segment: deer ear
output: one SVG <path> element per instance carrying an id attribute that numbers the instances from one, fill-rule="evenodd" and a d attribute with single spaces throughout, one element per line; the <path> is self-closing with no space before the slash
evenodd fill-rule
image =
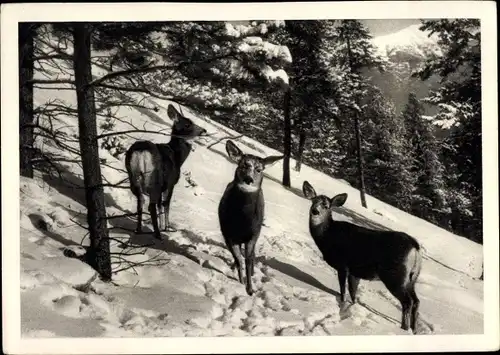
<path id="1" fill-rule="evenodd" d="M 316 192 L 312 185 L 307 181 L 304 181 L 303 186 L 303 192 L 305 197 L 310 200 L 316 197 Z"/>
<path id="2" fill-rule="evenodd" d="M 174 121 L 176 121 L 183 117 L 177 110 L 173 105 L 169 104 L 167 111 L 168 116 Z"/>
<path id="3" fill-rule="evenodd" d="M 273 165 L 275 163 L 280 160 L 284 158 L 284 156 L 269 156 L 265 158 L 264 157 L 263 162 L 265 167 Z"/>
<path id="4" fill-rule="evenodd" d="M 241 158 L 243 154 L 241 150 L 237 147 L 235 143 L 234 143 L 230 140 L 229 139 L 226 143 L 226 150 L 230 159 L 231 160 L 236 163 L 238 163 Z"/>
<path id="5" fill-rule="evenodd" d="M 342 206 L 346 202 L 348 195 L 347 193 L 343 193 L 337 195 L 332 198 L 331 199 L 331 206 L 334 207 L 338 207 Z"/>

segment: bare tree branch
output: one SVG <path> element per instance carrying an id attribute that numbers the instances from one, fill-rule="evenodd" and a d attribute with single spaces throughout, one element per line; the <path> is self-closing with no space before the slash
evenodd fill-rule
<path id="1" fill-rule="evenodd" d="M 167 134 L 160 131 L 156 131 L 144 130 L 137 129 L 133 130 L 121 131 L 115 132 L 105 133 L 97 136 L 97 139 L 101 139 L 106 137 L 119 135 L 123 134 L 134 133 L 145 133 L 158 134 L 166 136 L 172 136 L 171 134 Z"/>
<path id="2" fill-rule="evenodd" d="M 111 220 L 109 219 L 113 219 L 125 217 L 132 217 L 137 216 L 137 213 L 123 213 L 125 214 L 113 215 L 107 216 L 106 219 Z"/>
<path id="3" fill-rule="evenodd" d="M 67 54 L 46 54 L 48 55 L 43 55 L 34 57 L 33 59 L 34 61 L 53 60 L 59 59 L 66 60 L 71 60 L 72 58 L 73 57 Z"/>
<path id="4" fill-rule="evenodd" d="M 156 65 L 158 66 L 143 67 L 124 70 L 109 73 L 101 77 L 90 82 L 89 84 L 94 86 L 100 84 L 105 81 L 122 76 L 125 76 L 130 74 L 145 73 L 154 71 L 159 70 L 175 70 L 179 68 L 179 65 Z"/>
<path id="5" fill-rule="evenodd" d="M 35 79 L 28 81 L 34 84 L 69 84 L 74 85 L 74 81 L 73 80 L 65 79 L 43 80 L 45 79 Z"/>
<path id="6" fill-rule="evenodd" d="M 243 135 L 240 135 L 236 136 L 225 136 L 219 139 L 213 143 L 207 146 L 207 149 L 210 148 L 215 145 L 219 143 L 224 140 L 229 139 L 239 139 L 243 137 Z"/>

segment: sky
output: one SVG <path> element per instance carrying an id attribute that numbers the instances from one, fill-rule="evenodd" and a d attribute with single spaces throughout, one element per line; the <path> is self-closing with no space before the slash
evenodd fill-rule
<path id="1" fill-rule="evenodd" d="M 369 19 L 360 21 L 369 29 L 372 36 L 376 36 L 383 35 L 399 31 L 400 30 L 411 25 L 420 23 L 420 19 Z M 230 21 L 234 24 L 244 24 L 249 21 Z"/>
<path id="2" fill-rule="evenodd" d="M 372 36 L 376 36 L 383 35 L 399 31 L 400 30 L 411 25 L 417 24 L 421 23 L 419 19 L 371 19 L 369 20 L 361 20 L 365 26 L 369 29 Z"/>

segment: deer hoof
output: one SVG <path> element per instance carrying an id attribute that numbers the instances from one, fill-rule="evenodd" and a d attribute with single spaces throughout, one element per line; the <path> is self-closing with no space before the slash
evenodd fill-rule
<path id="1" fill-rule="evenodd" d="M 345 301 L 341 301 L 340 306 L 340 311 L 343 312 L 347 310 L 351 305 L 349 302 Z"/>
<path id="2" fill-rule="evenodd" d="M 176 232 L 178 231 L 175 227 L 169 226 L 165 228 L 165 231 L 172 232 Z"/>
<path id="3" fill-rule="evenodd" d="M 248 289 L 248 287 L 246 291 L 249 296 L 252 296 L 254 292 L 253 289 Z"/>

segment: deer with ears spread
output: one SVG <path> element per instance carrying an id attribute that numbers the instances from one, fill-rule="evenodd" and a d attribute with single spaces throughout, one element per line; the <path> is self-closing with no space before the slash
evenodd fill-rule
<path id="1" fill-rule="evenodd" d="M 170 104 L 167 110 L 168 116 L 174 121 L 170 141 L 165 144 L 156 144 L 149 141 L 137 141 L 126 151 L 125 163 L 129 178 L 131 191 L 137 197 L 137 211 L 138 215 L 136 233 L 142 233 L 142 212 L 144 201 L 144 194 L 149 195 L 149 212 L 151 216 L 155 238 L 161 239 L 160 230 L 167 230 L 169 223 L 170 202 L 172 197 L 173 190 L 180 177 L 180 169 L 190 153 L 192 148 L 190 140 L 206 134 L 206 130 L 198 126 L 180 113 Z M 158 218 L 157 207 L 162 217 L 158 226 Z"/>
<path id="2" fill-rule="evenodd" d="M 226 150 L 231 161 L 238 165 L 235 172 L 234 178 L 227 186 L 219 204 L 218 212 L 221 231 L 227 246 L 234 258 L 238 273 L 239 280 L 243 285 L 243 253 L 245 258 L 246 276 L 246 293 L 252 296 L 253 290 L 251 277 L 254 273 L 255 246 L 260 233 L 264 216 L 264 209 L 265 203 L 262 189 L 263 171 L 268 166 L 283 158 L 283 156 L 270 156 L 262 158 L 249 154 L 245 154 L 229 139 L 226 144 Z M 245 247 L 243 252 L 243 244 Z"/>
<path id="3" fill-rule="evenodd" d="M 419 243 L 412 237 L 402 232 L 370 230 L 344 221 L 333 221 L 332 216 L 332 208 L 342 206 L 348 197 L 346 193 L 337 195 L 332 198 L 322 195 L 317 196 L 315 189 L 305 180 L 303 186 L 303 193 L 312 203 L 309 216 L 309 225 L 310 233 L 322 254 L 325 261 L 337 271 L 341 294 L 341 302 L 345 303 L 345 291 L 347 278 L 349 292 L 353 303 L 356 303 L 356 292 L 360 279 L 373 280 L 377 279 L 381 280 L 390 292 L 398 299 L 402 306 L 402 315 L 401 328 L 405 330 L 411 329 L 415 334 L 418 314 L 419 300 L 415 292 L 415 284 L 421 270 L 422 257 Z"/>

